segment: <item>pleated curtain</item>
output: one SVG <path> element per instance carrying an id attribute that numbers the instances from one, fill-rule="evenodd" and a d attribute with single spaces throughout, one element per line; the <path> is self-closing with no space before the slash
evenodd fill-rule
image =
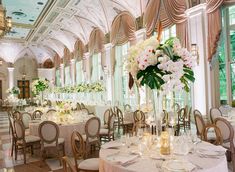
<path id="1" fill-rule="evenodd" d="M 105 36 L 103 32 L 98 28 L 94 28 L 90 35 L 89 42 L 89 49 L 90 55 L 92 55 L 96 53 L 101 53 L 101 62 L 102 68 L 104 71 L 104 67 L 108 65 L 106 65 L 106 60 L 104 46 L 104 40 Z M 92 65 L 91 68 L 91 72 L 92 74 L 93 67 Z"/>
<path id="2" fill-rule="evenodd" d="M 185 0 L 150 0 L 148 4 L 147 4 L 145 16 L 146 33 L 147 37 L 150 37 L 156 28 L 158 23 L 161 21 L 163 28 L 165 28 L 169 27 L 174 24 L 176 24 L 176 28 L 177 36 L 181 41 L 182 45 L 188 48 L 189 48 L 189 43 L 187 34 L 188 28 L 187 20 L 187 16 L 185 12 L 187 8 Z"/>
<path id="3" fill-rule="evenodd" d="M 113 76 L 115 69 L 115 63 L 116 65 L 115 58 L 115 46 L 118 45 L 122 45 L 129 41 L 131 45 L 136 43 L 136 35 L 135 37 L 136 25 L 135 18 L 128 12 L 125 11 L 116 16 L 113 22 L 111 27 L 110 42 L 112 43 L 113 47 L 111 51 L 111 72 Z"/>

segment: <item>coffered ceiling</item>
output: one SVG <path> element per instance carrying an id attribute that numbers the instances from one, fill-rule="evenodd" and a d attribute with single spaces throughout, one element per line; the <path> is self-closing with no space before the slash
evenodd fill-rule
<path id="1" fill-rule="evenodd" d="M 77 39 L 79 39 L 85 44 L 87 44 L 89 39 L 90 34 L 94 27 L 98 27 L 105 33 L 109 32 L 114 18 L 122 11 L 128 11 L 136 18 L 140 16 L 144 11 L 148 0 L 16 0 L 3 0 L 3 3 L 7 10 L 7 15 L 13 17 L 13 30 L 0 41 L 0 55 L 5 61 L 13 63 L 19 58 L 23 57 L 26 54 L 35 58 L 40 63 L 44 62 L 47 58 L 52 58 L 57 52 L 62 58 L 64 47 L 67 47 L 70 51 L 74 51 L 74 45 Z M 193 0 L 193 4 L 201 2 L 198 0 Z"/>

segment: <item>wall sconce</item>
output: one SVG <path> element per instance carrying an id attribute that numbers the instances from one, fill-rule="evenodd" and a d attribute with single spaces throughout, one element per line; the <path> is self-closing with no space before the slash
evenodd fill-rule
<path id="1" fill-rule="evenodd" d="M 197 44 L 191 44 L 191 50 L 192 56 L 196 59 L 197 63 L 198 66 L 199 64 L 199 59 L 198 48 Z"/>
<path id="2" fill-rule="evenodd" d="M 103 67 L 104 73 L 105 75 L 109 75 L 109 70 L 107 66 L 105 66 Z"/>

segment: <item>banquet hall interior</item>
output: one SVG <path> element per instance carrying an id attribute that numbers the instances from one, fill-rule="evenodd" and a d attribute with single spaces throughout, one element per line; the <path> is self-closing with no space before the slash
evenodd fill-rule
<path id="1" fill-rule="evenodd" d="M 235 0 L 0 0 L 0 172 L 165 172 L 235 172 L 235 34 Z"/>

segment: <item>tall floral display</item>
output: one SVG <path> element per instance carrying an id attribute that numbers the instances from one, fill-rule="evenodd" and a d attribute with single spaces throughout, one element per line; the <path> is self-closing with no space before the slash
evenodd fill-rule
<path id="1" fill-rule="evenodd" d="M 6 92 L 12 95 L 17 96 L 20 94 L 20 89 L 19 88 L 14 86 L 15 87 L 13 87 L 10 89 L 11 88 L 7 89 L 7 91 Z"/>
<path id="2" fill-rule="evenodd" d="M 190 83 L 195 81 L 194 74 L 192 68 L 194 67 L 195 61 L 191 54 L 187 49 L 182 47 L 180 43 L 179 39 L 174 37 L 167 40 L 164 44 L 160 44 L 156 37 L 152 37 L 130 48 L 128 57 L 127 62 L 127 68 L 130 74 L 129 86 L 132 87 L 134 82 L 130 82 L 134 80 L 138 84 L 143 86 L 146 85 L 152 90 L 155 90 L 162 95 L 165 95 L 170 92 L 175 91 L 184 90 L 189 92 L 190 88 Z M 156 114 L 156 110 L 160 109 L 154 109 Z"/>
<path id="3" fill-rule="evenodd" d="M 49 88 L 49 81 L 47 79 L 43 78 L 39 78 L 39 79 L 33 81 L 32 84 L 32 92 L 36 95 L 40 94 L 40 102 L 42 105 L 43 99 L 43 92 L 47 89 Z"/>

